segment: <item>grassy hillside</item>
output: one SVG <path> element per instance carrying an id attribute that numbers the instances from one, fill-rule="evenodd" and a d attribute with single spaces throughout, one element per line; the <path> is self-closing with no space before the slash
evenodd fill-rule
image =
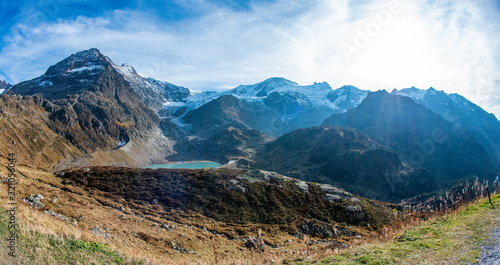
<path id="1" fill-rule="evenodd" d="M 20 224 L 18 231 L 16 257 L 12 257 L 8 255 L 9 250 L 4 247 L 0 248 L 1 264 L 146 264 L 145 261 L 138 259 L 127 259 L 124 255 L 110 249 L 106 244 L 98 242 L 77 239 L 69 237 L 63 237 L 46 234 L 33 230 L 26 224 Z M 0 238 L 9 238 L 8 217 L 6 213 L 5 208 L 0 208 Z"/>
<path id="2" fill-rule="evenodd" d="M 493 199 L 495 210 L 491 206 L 487 200 L 483 200 L 462 209 L 457 212 L 425 222 L 416 227 L 394 235 L 388 242 L 367 244 L 347 251 L 342 254 L 333 255 L 319 260 L 313 261 L 306 259 L 287 260 L 283 264 L 403 264 L 468 264 L 477 262 L 482 251 L 479 246 L 499 243 L 492 239 L 494 231 L 498 228 L 498 217 L 500 213 L 500 195 L 496 195 Z"/>

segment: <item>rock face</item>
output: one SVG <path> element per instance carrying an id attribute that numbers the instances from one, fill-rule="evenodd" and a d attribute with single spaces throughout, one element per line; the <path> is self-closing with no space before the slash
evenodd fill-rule
<path id="1" fill-rule="evenodd" d="M 352 129 L 340 127 L 314 127 L 297 130 L 286 134 L 272 142 L 265 145 L 254 157 L 255 163 L 251 166 L 274 171 L 306 180 L 337 185 L 362 196 L 384 200 L 392 200 L 396 201 L 409 195 L 413 195 L 432 190 L 436 183 L 427 171 L 420 169 L 406 166 L 400 159 L 398 154 L 362 133 Z M 327 199 L 334 201 L 341 198 L 341 194 L 331 194 Z"/>
<path id="2" fill-rule="evenodd" d="M 462 129 L 458 128 L 435 113 L 416 103 L 411 98 L 389 94 L 385 91 L 371 92 L 364 101 L 356 108 L 350 110 L 343 114 L 336 114 L 325 120 L 324 125 L 335 126 L 345 126 L 354 128 L 387 145 L 401 156 L 402 161 L 410 165 L 428 170 L 440 183 L 445 184 L 454 179 L 484 172 L 494 171 L 494 167 L 490 158 L 484 147 L 472 136 Z"/>
<path id="3" fill-rule="evenodd" d="M 0 97 L 0 133 L 3 135 L 0 138 L 0 155 L 3 157 L 8 157 L 8 153 L 16 151 L 16 160 L 21 163 L 46 169 L 50 169 L 59 161 L 67 157 L 81 156 L 82 152 L 67 139 L 51 130 L 50 126 L 49 113 L 42 107 L 41 103 L 44 102 L 40 97 L 1 94 Z"/>

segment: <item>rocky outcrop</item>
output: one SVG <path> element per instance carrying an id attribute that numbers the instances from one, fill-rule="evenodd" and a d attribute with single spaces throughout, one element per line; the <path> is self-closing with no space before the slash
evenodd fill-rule
<path id="1" fill-rule="evenodd" d="M 305 220 L 297 224 L 297 229 L 299 233 L 321 238 L 344 237 L 351 237 L 355 235 L 355 233 L 344 227 L 336 226 L 329 224 L 316 220 L 311 220 L 305 219 Z"/>
<path id="2" fill-rule="evenodd" d="M 45 207 L 44 204 L 40 201 L 44 199 L 44 196 L 40 194 L 30 194 L 30 196 L 22 199 L 22 201 L 26 203 L 31 207 L 36 209 L 39 210 Z"/>
<path id="3" fill-rule="evenodd" d="M 302 220 L 306 218 L 319 220 L 325 223 L 346 223 L 356 225 L 368 224 L 373 225 L 385 224 L 391 221 L 393 205 L 372 201 L 355 196 L 338 188 L 324 184 L 307 183 L 272 172 L 257 170 L 246 171 L 221 169 L 215 170 L 189 170 L 112 168 L 108 167 L 102 168 L 98 167 L 85 171 L 77 169 L 66 171 L 64 175 L 59 174 L 65 181 L 84 188 L 97 189 L 104 192 L 110 196 L 118 196 L 132 203 L 143 204 L 151 204 L 154 198 L 158 204 L 154 207 L 161 207 L 166 211 L 182 210 L 195 212 L 219 221 L 246 224 L 251 223 L 274 224 L 285 224 Z M 307 225 L 311 229 L 310 233 L 321 233 L 326 235 L 322 229 L 317 229 Z M 330 196 L 338 196 L 339 200 L 329 200 Z M 307 190 L 301 188 L 305 183 Z"/>

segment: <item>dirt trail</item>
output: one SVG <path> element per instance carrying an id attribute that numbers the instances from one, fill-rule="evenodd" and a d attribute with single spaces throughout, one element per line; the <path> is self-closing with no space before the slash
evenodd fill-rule
<path id="1" fill-rule="evenodd" d="M 480 258 L 477 264 L 484 265 L 500 265 L 500 228 L 497 228 L 490 239 L 491 244 L 489 244 L 481 246 L 483 250 L 480 256 Z"/>

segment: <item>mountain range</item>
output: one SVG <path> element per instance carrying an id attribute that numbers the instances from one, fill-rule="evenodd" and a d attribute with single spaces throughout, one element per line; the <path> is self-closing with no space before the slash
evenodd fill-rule
<path id="1" fill-rule="evenodd" d="M 440 116 L 454 125 L 468 132 L 485 147 L 488 153 L 497 167 L 499 165 L 500 157 L 500 125 L 496 116 L 487 112 L 480 107 L 458 94 L 447 94 L 442 91 L 438 91 L 433 88 L 426 90 L 421 90 L 414 88 L 399 90 L 394 90 L 390 93 L 410 97 L 417 103 L 422 105 Z"/>
<path id="2" fill-rule="evenodd" d="M 74 54 L 50 67 L 42 76 L 10 86 L 4 82 L 0 83 L 5 92 L 0 97 L 0 111 L 2 128 L 7 128 L 4 139 L 0 143 L 2 157 L 11 143 L 16 143 L 21 162 L 52 170 L 61 170 L 73 167 L 98 166 L 129 166 L 136 167 L 169 161 L 210 160 L 247 169 L 266 169 L 305 180 L 332 184 L 342 187 L 351 192 L 371 198 L 393 201 L 444 187 L 455 180 L 464 177 L 498 172 L 500 165 L 500 123 L 497 118 L 458 94 L 448 94 L 434 89 L 422 90 L 411 88 L 399 90 L 370 92 L 349 85 L 333 89 L 326 82 L 303 86 L 283 78 L 274 77 L 253 85 L 242 85 L 223 92 L 196 92 L 184 87 L 142 76 L 131 66 L 126 64 L 118 65 L 94 48 Z"/>

